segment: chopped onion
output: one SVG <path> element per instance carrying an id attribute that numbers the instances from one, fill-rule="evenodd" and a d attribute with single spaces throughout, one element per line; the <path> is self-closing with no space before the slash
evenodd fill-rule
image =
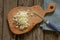
<path id="1" fill-rule="evenodd" d="M 28 27 L 29 23 L 28 22 L 28 14 L 27 13 L 29 12 L 25 11 L 20 11 L 16 13 L 13 17 L 13 20 L 16 25 L 17 24 L 19 29 L 22 30 L 27 27 Z M 17 23 L 15 23 L 15 22 L 16 22 Z"/>

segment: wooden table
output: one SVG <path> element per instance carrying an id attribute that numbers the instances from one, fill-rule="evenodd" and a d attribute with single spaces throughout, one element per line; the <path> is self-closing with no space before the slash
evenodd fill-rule
<path id="1" fill-rule="evenodd" d="M 31 31 L 25 34 L 19 35 L 15 35 L 11 32 L 10 31 L 8 26 L 9 26 L 6 19 L 8 11 L 13 8 L 19 6 L 27 6 L 40 5 L 40 6 L 43 5 L 43 1 L 41 0 L 0 0 L 0 40 L 60 40 L 60 33 L 49 31 L 44 31 L 41 27 L 40 29 L 39 25 L 35 25 L 37 26 Z"/>

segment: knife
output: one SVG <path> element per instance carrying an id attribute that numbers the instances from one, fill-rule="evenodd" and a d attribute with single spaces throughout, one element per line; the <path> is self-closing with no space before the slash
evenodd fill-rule
<path id="1" fill-rule="evenodd" d="M 45 18 L 38 13 L 39 12 L 33 11 L 34 13 L 42 19 L 43 19 L 44 24 L 45 23 L 49 26 L 54 30 L 59 31 L 60 29 L 60 28 L 57 27 L 54 23 L 50 22 Z"/>

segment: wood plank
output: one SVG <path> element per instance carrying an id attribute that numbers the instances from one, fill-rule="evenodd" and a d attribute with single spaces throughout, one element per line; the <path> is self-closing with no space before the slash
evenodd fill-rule
<path id="1" fill-rule="evenodd" d="M 2 40 L 2 22 L 3 16 L 2 18 L 3 14 L 2 16 L 3 12 L 3 0 L 0 0 L 0 40 Z"/>
<path id="2" fill-rule="evenodd" d="M 42 5 L 44 1 L 45 0 L 34 0 L 34 5 L 38 5 L 42 6 Z"/>
<path id="3" fill-rule="evenodd" d="M 60 40 L 60 34 L 58 34 L 58 40 Z"/>
<path id="4" fill-rule="evenodd" d="M 39 23 L 33 31 L 33 40 L 43 40 L 43 30 L 40 26 L 40 25 Z M 42 6 L 43 4 L 43 0 L 34 0 L 34 5 L 37 5 Z"/>
<path id="5" fill-rule="evenodd" d="M 0 14 L 0 40 L 2 40 L 2 19 Z"/>
<path id="6" fill-rule="evenodd" d="M 56 32 L 50 31 L 44 31 L 44 40 L 58 40 L 58 34 Z"/>
<path id="7" fill-rule="evenodd" d="M 18 3 L 19 1 L 18 5 L 21 6 L 30 6 L 28 7 L 33 6 L 34 2 L 33 0 L 19 0 Z"/>
<path id="8" fill-rule="evenodd" d="M 60 31 L 58 34 L 57 40 L 60 40 Z"/>
<path id="9" fill-rule="evenodd" d="M 33 33 L 33 40 L 43 40 L 43 32 L 42 27 L 41 29 L 39 25 L 38 25 L 34 28 Z"/>
<path id="10" fill-rule="evenodd" d="M 4 20 L 3 25 L 3 40 L 15 40 L 11 35 L 10 30 L 9 32 L 9 28 L 6 18 L 7 18 L 7 14 L 9 10 L 17 6 L 17 0 L 4 0 L 4 18 L 3 22 Z"/>

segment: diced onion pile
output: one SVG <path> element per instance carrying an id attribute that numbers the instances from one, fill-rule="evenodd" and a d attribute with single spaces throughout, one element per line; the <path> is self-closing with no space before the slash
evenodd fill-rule
<path id="1" fill-rule="evenodd" d="M 27 13 L 29 12 L 25 11 L 20 11 L 16 13 L 13 17 L 13 21 L 16 25 L 16 27 L 20 29 L 21 30 L 22 30 L 28 27 L 29 23 L 28 25 L 28 14 Z"/>

